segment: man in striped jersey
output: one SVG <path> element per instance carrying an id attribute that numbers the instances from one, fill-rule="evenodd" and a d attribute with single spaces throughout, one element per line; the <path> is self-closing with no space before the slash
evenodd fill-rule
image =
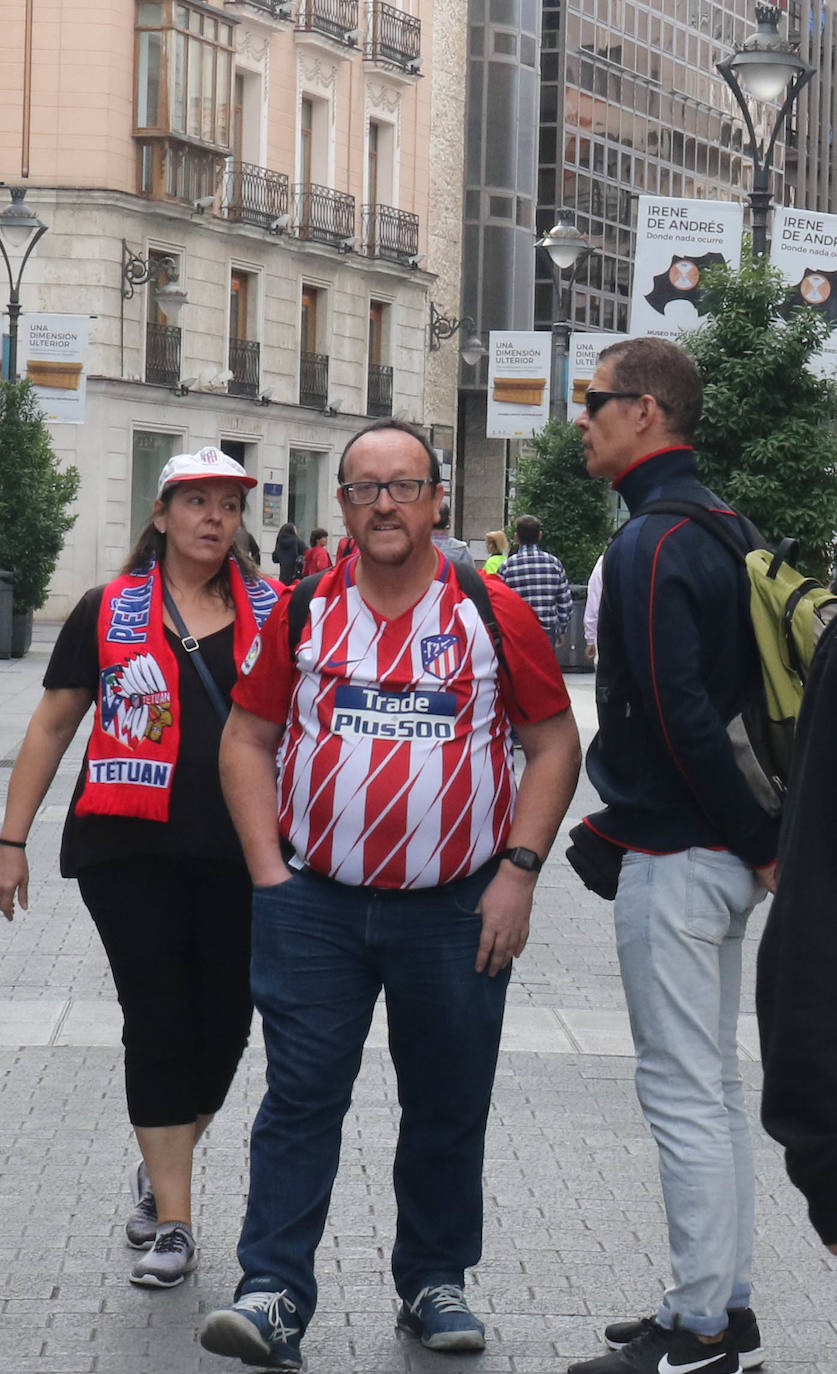
<path id="1" fill-rule="evenodd" d="M 502 648 L 431 537 L 443 493 L 436 456 L 418 431 L 394 420 L 371 425 L 352 440 L 340 460 L 338 500 L 356 551 L 321 577 L 294 653 L 290 646 L 287 596 L 262 628 L 243 668 L 223 744 L 222 779 L 254 883 L 253 979 L 268 1055 L 268 1088 L 252 1136 L 250 1195 L 238 1254 L 244 1272 L 233 1307 L 209 1315 L 200 1336 L 205 1348 L 279 1370 L 300 1369 L 299 1343 L 317 1303 L 313 1267 L 338 1163 L 341 1130 L 378 993 L 384 988 L 402 1115 L 394 1171 L 398 1218 L 391 1268 L 402 1303 L 397 1324 L 435 1351 L 482 1350 L 485 1329 L 464 1300 L 464 1270 L 478 1262 L 481 1248 L 484 1137 L 511 963 L 526 944 L 534 884 L 576 785 L 580 759 L 577 733 L 560 671 L 533 611 L 497 578 L 484 579 Z M 522 742 L 526 765 L 518 788 L 512 766 L 511 723 Z"/>

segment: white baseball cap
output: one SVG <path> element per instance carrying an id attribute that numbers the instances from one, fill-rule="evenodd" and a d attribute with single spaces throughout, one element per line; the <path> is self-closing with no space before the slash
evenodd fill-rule
<path id="1" fill-rule="evenodd" d="M 248 474 L 241 464 L 215 447 L 208 446 L 193 454 L 178 454 L 169 459 L 163 468 L 158 481 L 157 496 L 158 501 L 167 489 L 176 483 L 212 479 L 236 480 L 249 489 L 258 485 L 258 479 Z"/>

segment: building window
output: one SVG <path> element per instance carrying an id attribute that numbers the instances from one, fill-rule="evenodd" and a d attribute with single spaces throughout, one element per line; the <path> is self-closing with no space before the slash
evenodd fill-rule
<path id="1" fill-rule="evenodd" d="M 139 145 L 139 190 L 156 198 L 193 199 L 213 192 L 220 172 L 218 156 L 230 150 L 233 64 L 233 22 L 220 12 L 217 16 L 207 12 L 208 7 L 179 0 L 140 0 L 137 6 L 135 45 L 135 136 Z M 191 155 L 190 169 L 181 165 Z"/>
<path id="2" fill-rule="evenodd" d="M 162 263 L 173 254 L 151 249 L 148 255 L 151 271 L 147 291 L 146 355 L 145 380 L 150 383 L 163 386 L 176 386 L 180 380 L 181 358 L 181 331 L 179 326 L 171 324 L 156 300 L 157 288 L 168 284 L 170 279 Z"/>
<path id="3" fill-rule="evenodd" d="M 315 451 L 291 447 L 289 455 L 288 490 L 288 510 L 287 519 L 295 525 L 300 536 L 306 543 L 312 530 L 322 524 L 320 509 L 322 503 L 320 497 L 326 474 L 326 455 Z"/>
<path id="4" fill-rule="evenodd" d="M 150 517 L 154 502 L 159 475 L 169 458 L 183 450 L 185 442 L 183 433 L 170 433 L 137 429 L 133 431 L 132 450 L 130 532 L 129 541 L 132 546 Z"/>
<path id="5" fill-rule="evenodd" d="M 230 280 L 229 343 L 228 365 L 232 375 L 228 385 L 229 394 L 254 397 L 259 395 L 260 373 L 260 344 L 252 337 L 256 332 L 256 305 L 257 277 L 253 274 L 237 269 L 232 269 Z"/>
<path id="6" fill-rule="evenodd" d="M 383 302 L 371 299 L 369 314 L 367 402 L 367 414 L 378 417 L 392 415 L 393 369 L 384 360 L 388 353 L 388 340 L 389 306 Z"/>
<path id="7" fill-rule="evenodd" d="M 299 404 L 323 410 L 328 403 L 328 355 L 320 351 L 320 342 L 324 301 L 322 290 L 303 283 L 301 300 L 300 323 L 300 375 Z"/>

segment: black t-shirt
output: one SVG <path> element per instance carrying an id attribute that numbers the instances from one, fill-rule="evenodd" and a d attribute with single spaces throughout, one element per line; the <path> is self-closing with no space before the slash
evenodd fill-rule
<path id="1" fill-rule="evenodd" d="M 165 823 L 138 818 L 75 814 L 75 806 L 85 782 L 86 758 L 75 789 L 62 838 L 60 869 L 64 877 L 73 877 L 83 868 L 110 860 L 156 854 L 212 859 L 243 864 L 242 853 L 221 793 L 217 762 L 222 725 L 191 660 L 176 634 L 166 627 L 165 634 L 178 662 L 181 723 L 180 746 L 171 789 L 169 822 Z M 97 625 L 103 587 L 86 592 L 61 629 L 42 683 L 46 689 L 86 689 L 96 701 L 99 678 Z M 200 652 L 228 705 L 236 676 L 233 647 L 234 628 L 232 624 L 200 640 Z"/>

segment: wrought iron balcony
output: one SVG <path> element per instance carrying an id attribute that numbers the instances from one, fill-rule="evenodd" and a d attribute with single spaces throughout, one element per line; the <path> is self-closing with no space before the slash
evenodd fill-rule
<path id="1" fill-rule="evenodd" d="M 260 344 L 254 341 L 231 338 L 229 342 L 229 370 L 234 374 L 228 385 L 228 394 L 255 398 L 259 395 L 260 379 Z"/>
<path id="2" fill-rule="evenodd" d="M 299 0 L 299 8 L 297 26 L 302 31 L 321 33 L 342 43 L 346 42 L 349 34 L 356 33 L 358 29 L 358 0 Z"/>
<path id="3" fill-rule="evenodd" d="M 229 221 L 250 224 L 275 231 L 287 227 L 289 206 L 289 184 L 287 175 L 245 162 L 228 158 L 222 182 L 220 212 Z"/>
<path id="4" fill-rule="evenodd" d="M 328 403 L 328 375 L 329 357 L 318 353 L 300 352 L 300 378 L 299 405 L 324 409 Z"/>
<path id="5" fill-rule="evenodd" d="M 367 42 L 366 56 L 372 60 L 390 63 L 406 69 L 412 63 L 416 63 L 420 56 L 421 40 L 421 20 L 381 0 L 373 0 L 371 27 Z"/>
<path id="6" fill-rule="evenodd" d="M 181 331 L 179 327 L 149 323 L 146 328 L 146 382 L 164 386 L 178 386 L 180 379 L 181 355 Z"/>
<path id="7" fill-rule="evenodd" d="M 295 234 L 302 239 L 350 247 L 354 236 L 355 220 L 355 200 L 351 195 L 312 183 L 293 185 L 294 210 L 293 215 Z"/>
<path id="8" fill-rule="evenodd" d="M 246 0 L 247 4 L 253 8 L 262 11 L 273 18 L 282 19 L 291 19 L 291 9 L 290 0 Z"/>
<path id="9" fill-rule="evenodd" d="M 417 215 L 386 205 L 367 205 L 362 208 L 362 230 L 364 250 L 367 256 L 385 259 L 406 264 L 418 255 L 419 220 Z"/>
<path id="10" fill-rule="evenodd" d="M 386 366 L 370 363 L 368 370 L 367 405 L 367 414 L 376 417 L 387 417 L 392 415 L 393 381 L 393 370 L 391 366 Z"/>

